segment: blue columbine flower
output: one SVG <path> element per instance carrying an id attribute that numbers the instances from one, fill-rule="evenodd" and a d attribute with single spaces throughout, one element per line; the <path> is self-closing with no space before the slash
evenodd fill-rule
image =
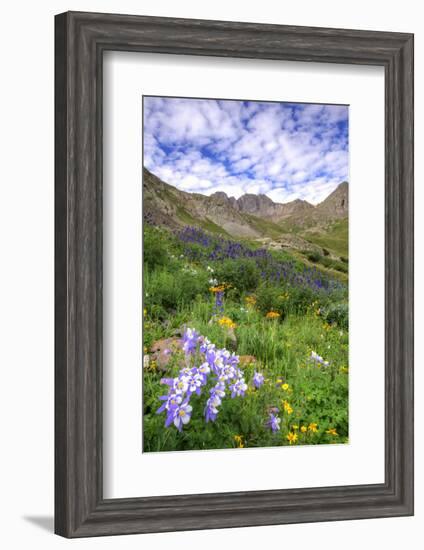
<path id="1" fill-rule="evenodd" d="M 273 414 L 271 413 L 267 422 L 266 425 L 268 427 L 275 433 L 275 432 L 280 430 L 280 425 L 281 419 Z"/>
<path id="2" fill-rule="evenodd" d="M 182 432 L 182 427 L 190 421 L 191 417 L 192 408 L 189 404 L 187 399 L 183 404 L 173 410 L 173 421 L 178 430 Z"/>
<path id="3" fill-rule="evenodd" d="M 241 378 L 229 386 L 229 388 L 231 391 L 231 398 L 233 398 L 237 396 L 242 396 L 243 398 L 248 387 L 243 378 Z"/>
<path id="4" fill-rule="evenodd" d="M 163 402 L 157 413 L 166 412 L 165 426 L 175 425 L 179 431 L 190 421 L 192 408 L 189 402 L 193 394 L 201 395 L 202 389 L 211 379 L 215 383 L 210 389 L 204 412 L 206 422 L 215 421 L 227 389 L 231 392 L 231 397 L 244 397 L 247 387 L 243 372 L 239 367 L 239 357 L 225 349 L 219 349 L 206 338 L 198 334 L 194 329 L 188 328 L 185 332 L 182 340 L 185 354 L 185 366 L 181 368 L 178 376 L 174 378 L 162 378 L 161 383 L 169 387 L 168 394 L 159 398 Z M 256 373 L 256 383 L 260 384 L 260 374 Z M 200 362 L 200 367 L 194 364 Z"/>
<path id="5" fill-rule="evenodd" d="M 196 350 L 197 343 L 200 336 L 195 330 L 196 329 L 187 328 L 183 336 L 183 349 L 186 355 L 191 354 Z"/>
<path id="6" fill-rule="evenodd" d="M 256 388 L 260 388 L 263 385 L 264 381 L 264 377 L 262 374 L 255 371 L 252 382 Z"/>

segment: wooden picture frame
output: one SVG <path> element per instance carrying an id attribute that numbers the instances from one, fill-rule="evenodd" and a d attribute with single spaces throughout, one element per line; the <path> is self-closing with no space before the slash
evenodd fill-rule
<path id="1" fill-rule="evenodd" d="M 413 515 L 413 34 L 349 30 L 87 13 L 67 12 L 55 17 L 55 301 L 55 533 L 67 537 L 77 537 L 235 527 Z M 384 66 L 385 73 L 385 482 L 381 484 L 119 499 L 104 499 L 102 485 L 102 94 L 102 57 L 105 50 L 117 50 L 260 59 L 270 59 Z"/>

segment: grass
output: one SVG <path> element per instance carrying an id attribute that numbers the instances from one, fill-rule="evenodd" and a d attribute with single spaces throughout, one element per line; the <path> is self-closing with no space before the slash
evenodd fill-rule
<path id="1" fill-rule="evenodd" d="M 144 258 L 144 351 L 149 360 L 143 378 L 143 438 L 145 451 L 162 451 L 248 447 L 343 443 L 348 440 L 348 363 L 347 286 L 310 272 L 302 262 L 293 258 L 286 252 L 266 255 L 254 254 L 252 248 L 209 236 L 201 237 L 195 242 L 180 239 L 163 230 L 146 227 Z M 190 422 L 179 432 L 174 426 L 164 427 L 165 413 L 155 414 L 160 404 L 159 396 L 166 394 L 167 387 L 160 383 L 163 377 L 176 377 L 187 362 L 187 358 L 179 348 L 173 349 L 167 365 L 162 369 L 158 357 L 151 352 L 153 341 L 182 335 L 186 327 L 192 327 L 220 348 L 232 349 L 241 359 L 247 390 L 244 397 L 224 397 L 215 422 L 205 423 L 204 410 L 209 391 L 206 387 L 200 396 L 194 395 L 189 402 L 193 408 Z M 274 408 L 279 409 L 280 429 L 274 432 L 266 425 Z M 223 303 L 218 312 L 216 293 L 209 289 L 216 284 L 228 283 L 223 292 Z M 262 373 L 265 380 L 261 387 L 255 388 L 252 380 L 256 371 Z M 311 360 L 312 351 L 328 362 L 327 367 Z M 276 279 L 271 270 L 285 268 L 285 277 Z M 228 251 L 228 258 L 216 258 L 217 250 Z M 319 277 L 324 288 L 311 282 L 311 277 Z"/>
<path id="2" fill-rule="evenodd" d="M 348 256 L 348 220 L 347 218 L 334 222 L 327 228 L 325 232 L 305 231 L 302 236 L 311 243 L 330 250 L 337 256 L 347 258 Z"/>

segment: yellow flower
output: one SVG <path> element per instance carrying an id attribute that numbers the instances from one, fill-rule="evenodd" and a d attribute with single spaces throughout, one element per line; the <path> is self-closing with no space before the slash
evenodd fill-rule
<path id="1" fill-rule="evenodd" d="M 149 364 L 149 368 L 151 371 L 155 371 L 157 368 L 157 364 L 155 360 L 151 360 Z"/>
<path id="2" fill-rule="evenodd" d="M 271 310 L 266 314 L 266 318 L 271 319 L 275 319 L 280 317 L 280 314 L 278 312 Z"/>
<path id="3" fill-rule="evenodd" d="M 296 443 L 297 439 L 298 439 L 298 435 L 294 433 L 290 432 L 289 432 L 286 437 L 289 442 L 290 445 L 294 443 Z"/>
<path id="4" fill-rule="evenodd" d="M 301 426 L 300 430 L 302 433 L 306 433 L 308 428 L 306 427 L 308 426 Z"/>
<path id="5" fill-rule="evenodd" d="M 242 448 L 244 447 L 243 438 L 241 435 L 234 435 L 234 440 L 238 448 Z"/>
<path id="6" fill-rule="evenodd" d="M 326 430 L 326 433 L 330 435 L 337 436 L 338 436 L 338 434 L 335 428 L 328 428 L 330 429 Z"/>
<path id="7" fill-rule="evenodd" d="M 250 306 L 254 306 L 256 304 L 256 300 L 257 301 L 255 296 L 248 296 L 244 298 L 246 299 L 245 300 L 246 304 Z"/>
<path id="8" fill-rule="evenodd" d="M 291 427 L 292 431 L 295 431 L 299 429 L 299 426 L 295 424 L 296 425 L 292 425 Z"/>
<path id="9" fill-rule="evenodd" d="M 221 326 L 225 326 L 229 328 L 236 328 L 236 323 L 232 321 L 229 317 L 225 317 L 225 316 L 218 320 L 218 322 Z"/>
<path id="10" fill-rule="evenodd" d="M 289 388 L 289 384 L 287 383 L 285 383 L 281 386 L 283 390 L 287 391 Z"/>
<path id="11" fill-rule="evenodd" d="M 317 432 L 318 430 L 318 428 L 317 423 L 310 423 L 308 427 L 308 429 L 312 432 Z"/>
<path id="12" fill-rule="evenodd" d="M 210 292 L 214 293 L 223 292 L 225 290 L 226 286 L 227 285 L 223 284 L 222 285 L 211 287 L 209 288 Z"/>
<path id="13" fill-rule="evenodd" d="M 289 404 L 287 400 L 283 400 L 283 407 L 284 409 L 289 415 L 293 413 L 293 409 L 290 404 Z"/>

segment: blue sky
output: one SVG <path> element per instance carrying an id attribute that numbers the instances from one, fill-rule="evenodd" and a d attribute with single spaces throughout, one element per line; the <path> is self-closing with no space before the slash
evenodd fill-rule
<path id="1" fill-rule="evenodd" d="M 286 202 L 300 198 L 316 204 L 324 199 L 343 181 L 348 180 L 348 107 L 335 105 L 276 103 L 267 102 L 144 97 L 144 163 L 146 167 L 166 182 L 188 192 L 196 192 L 209 195 L 217 191 L 224 191 L 230 196 L 238 197 L 245 193 L 266 194 L 276 202 Z"/>

